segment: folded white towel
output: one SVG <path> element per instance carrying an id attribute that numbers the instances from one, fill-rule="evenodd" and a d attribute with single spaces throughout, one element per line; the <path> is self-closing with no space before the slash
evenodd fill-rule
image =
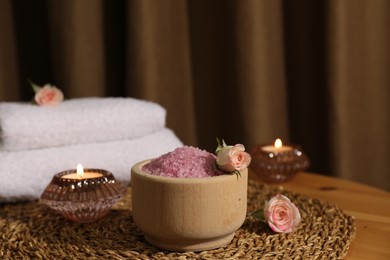
<path id="1" fill-rule="evenodd" d="M 183 145 L 181 142 L 171 130 L 165 128 L 158 132 L 139 138 L 131 140 L 125 140 L 91 144 L 86 144 L 15 152 L 0 152 L 0 201 L 7 202 L 23 200 L 33 200 L 39 198 L 42 192 L 52 179 L 53 175 L 64 170 L 75 169 L 78 163 L 82 164 L 84 168 L 95 168 L 104 169 L 112 172 L 116 179 L 120 181 L 125 185 L 129 184 L 131 167 L 136 163 L 142 160 L 154 158 L 173 150 Z"/>
<path id="2" fill-rule="evenodd" d="M 165 125 L 166 110 L 158 104 L 152 102 L 130 98 L 80 98 L 67 100 L 53 107 L 47 107 L 24 103 L 4 102 L 0 103 L 0 151 L 18 151 L 76 144 L 83 144 L 136 138 L 161 130 Z"/>

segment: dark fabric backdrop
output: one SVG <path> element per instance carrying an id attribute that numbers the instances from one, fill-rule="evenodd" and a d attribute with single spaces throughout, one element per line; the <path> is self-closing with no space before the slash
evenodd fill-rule
<path id="1" fill-rule="evenodd" d="M 285 141 L 300 144 L 308 154 L 312 162 L 311 171 L 351 179 L 390 190 L 390 75 L 390 45 L 388 28 L 390 23 L 390 1 L 384 0 L 295 0 L 235 0 L 219 1 L 171 0 L 162 1 L 144 0 L 82 0 L 34 0 L 0 0 L 0 101 L 24 101 L 32 99 L 33 93 L 27 82 L 27 77 L 39 84 L 52 83 L 64 91 L 66 98 L 93 96 L 129 96 L 158 102 L 168 110 L 167 124 L 185 144 L 198 146 L 211 151 L 215 148 L 215 137 L 222 137 L 230 143 L 242 142 L 248 149 L 257 144 L 271 143 L 279 136 Z"/>

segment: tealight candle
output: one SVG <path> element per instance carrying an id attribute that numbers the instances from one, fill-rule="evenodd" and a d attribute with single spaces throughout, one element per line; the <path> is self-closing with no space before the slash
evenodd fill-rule
<path id="1" fill-rule="evenodd" d="M 88 179 L 102 177 L 103 175 L 102 173 L 96 172 L 84 172 L 83 166 L 80 164 L 78 164 L 76 169 L 76 173 L 71 173 L 61 176 L 61 178 L 66 179 Z"/>
<path id="2" fill-rule="evenodd" d="M 307 169 L 311 163 L 302 150 L 300 146 L 291 144 L 289 145 L 284 145 L 280 139 L 276 139 L 273 145 L 259 145 L 254 147 L 251 152 L 252 160 L 249 167 L 266 183 L 278 183 L 285 182 L 293 178 L 297 172 Z"/>
<path id="3" fill-rule="evenodd" d="M 66 219 L 77 222 L 89 222 L 97 220 L 108 214 L 111 208 L 124 194 L 126 189 L 117 182 L 111 172 L 100 169 L 84 169 L 80 163 L 75 170 L 69 170 L 57 173 L 41 195 L 41 201 L 56 211 L 63 215 Z"/>
<path id="4" fill-rule="evenodd" d="M 273 146 L 271 145 L 266 145 L 261 147 L 262 150 L 266 152 L 272 152 L 276 153 L 289 151 L 293 150 L 293 147 L 289 146 L 284 146 L 280 138 L 276 139 Z"/>

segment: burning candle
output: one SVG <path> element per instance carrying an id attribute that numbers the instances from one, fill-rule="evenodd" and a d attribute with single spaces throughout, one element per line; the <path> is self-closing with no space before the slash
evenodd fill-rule
<path id="1" fill-rule="evenodd" d="M 79 179 L 77 180 L 85 179 L 98 178 L 103 176 L 103 174 L 98 172 L 90 171 L 84 172 L 84 169 L 82 165 L 78 163 L 77 167 L 76 172 L 66 174 L 62 176 L 61 177 L 61 178 L 66 179 Z"/>
<path id="2" fill-rule="evenodd" d="M 280 139 L 276 139 L 273 145 L 258 145 L 253 148 L 251 152 L 252 159 L 250 167 L 265 183 L 278 183 L 285 182 L 293 178 L 298 171 L 306 170 L 310 166 L 310 162 L 306 155 L 302 150 L 300 146 L 292 144 L 284 145 Z"/>
<path id="3" fill-rule="evenodd" d="M 260 148 L 265 152 L 273 153 L 277 153 L 291 151 L 293 150 L 293 147 L 289 146 L 284 146 L 280 138 L 276 139 L 273 146 L 271 145 L 267 145 Z"/>
<path id="4" fill-rule="evenodd" d="M 41 201 L 59 213 L 63 215 L 66 219 L 77 222 L 89 222 L 98 220 L 108 214 L 112 206 L 125 194 L 126 190 L 114 177 L 112 173 L 108 171 L 100 169 L 84 169 L 81 164 L 78 164 L 76 169 L 59 172 L 53 176 L 52 180 L 41 195 Z"/>

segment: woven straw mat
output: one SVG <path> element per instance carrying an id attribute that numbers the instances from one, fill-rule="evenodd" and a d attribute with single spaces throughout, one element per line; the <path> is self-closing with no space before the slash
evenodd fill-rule
<path id="1" fill-rule="evenodd" d="M 232 242 L 225 247 L 207 251 L 179 253 L 159 250 L 147 243 L 133 221 L 130 208 L 131 200 L 129 189 L 124 198 L 114 206 L 109 215 L 99 221 L 84 224 L 65 221 L 63 217 L 39 202 L 34 202 L 0 205 L 0 259 L 7 259 L 341 259 L 346 255 L 350 244 L 355 235 L 356 229 L 354 218 L 345 214 L 335 205 L 292 192 L 286 191 L 275 187 L 249 181 L 248 192 L 248 212 L 262 208 L 265 202 L 277 193 L 281 193 L 287 196 L 300 209 L 302 221 L 295 232 L 287 234 L 274 233 L 267 224 L 248 216 L 244 224 L 237 232 Z"/>

